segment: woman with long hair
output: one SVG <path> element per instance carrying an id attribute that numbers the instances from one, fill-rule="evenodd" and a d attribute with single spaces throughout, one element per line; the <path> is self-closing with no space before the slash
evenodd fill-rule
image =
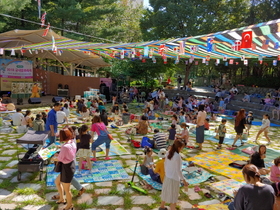
<path id="1" fill-rule="evenodd" d="M 167 154 L 164 164 L 165 170 L 165 176 L 162 188 L 161 199 L 161 205 L 159 209 L 160 210 L 167 210 L 166 206 L 165 208 L 165 203 L 170 203 L 170 210 L 176 210 L 176 204 L 178 200 L 179 193 L 180 187 L 180 182 L 183 181 L 185 187 L 188 187 L 188 183 L 185 179 L 182 173 L 182 161 L 181 157 L 179 153 L 185 146 L 184 142 L 180 141 L 181 140 L 176 140 Z"/>
<path id="2" fill-rule="evenodd" d="M 234 191 L 235 198 L 234 199 L 234 209 L 239 210 L 273 210 L 274 208 L 275 198 L 274 189 L 269 185 L 264 184 L 260 182 L 260 175 L 261 175 L 258 169 L 255 165 L 251 164 L 250 164 L 243 166 L 242 172 L 244 179 L 247 184 L 240 187 L 238 191 Z"/>
<path id="3" fill-rule="evenodd" d="M 235 126 L 234 128 L 236 132 L 236 136 L 233 143 L 232 147 L 238 147 L 235 144 L 238 139 L 242 140 L 241 141 L 241 145 L 245 144 L 242 141 L 243 130 L 245 129 L 246 120 L 245 109 L 240 109 L 240 110 L 237 114 L 235 120 Z"/>
<path id="4" fill-rule="evenodd" d="M 61 147 L 60 152 L 57 158 L 59 162 L 63 163 L 62 164 L 61 171 L 57 178 L 56 177 L 55 183 L 59 193 L 59 198 L 61 198 L 57 201 L 57 205 L 62 203 L 66 204 L 67 200 L 67 204 L 64 210 L 66 210 L 73 209 L 72 198 L 72 194 L 70 189 L 71 183 L 72 180 L 75 172 L 75 161 L 74 161 L 76 157 L 76 145 L 74 141 L 74 138 L 73 133 L 71 128 L 65 128 L 59 131 L 60 138 L 60 142 L 63 143 Z M 66 201 L 64 199 L 64 191 L 66 195 Z"/>
<path id="5" fill-rule="evenodd" d="M 259 147 L 259 151 L 257 151 L 253 154 L 252 154 L 250 159 L 250 163 L 256 166 L 259 170 L 262 175 L 268 174 L 270 171 L 270 170 L 265 168 L 265 165 L 264 160 L 266 157 L 266 146 L 264 145 L 260 145 Z"/>
<path id="6" fill-rule="evenodd" d="M 92 149 L 91 147 L 93 154 L 93 158 L 90 160 L 95 161 L 97 161 L 96 156 L 96 148 L 102 144 L 105 143 L 106 149 L 106 155 L 105 160 L 109 160 L 112 159 L 108 156 L 109 154 L 110 145 L 111 141 L 109 137 L 108 138 L 108 133 L 109 133 L 106 126 L 101 120 L 100 116 L 97 116 L 97 115 L 93 117 L 92 122 L 91 131 L 97 133 L 98 137 L 92 144 Z"/>
<path id="7" fill-rule="evenodd" d="M 205 105 L 199 105 L 198 110 L 197 118 L 196 135 L 196 143 L 198 143 L 198 149 L 201 150 L 202 148 L 202 144 L 204 141 L 204 132 L 205 128 L 204 124 L 207 116 L 207 114 L 204 109 Z"/>

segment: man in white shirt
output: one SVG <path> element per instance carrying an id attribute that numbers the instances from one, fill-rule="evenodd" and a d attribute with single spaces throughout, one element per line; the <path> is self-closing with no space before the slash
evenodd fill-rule
<path id="1" fill-rule="evenodd" d="M 17 132 L 20 133 L 24 133 L 28 130 L 27 129 L 26 125 L 22 125 L 22 121 L 24 120 L 24 116 L 21 112 L 21 110 L 22 109 L 18 108 L 16 110 L 16 114 L 15 112 L 12 116 L 12 122 L 14 126 L 17 126 Z"/>
<path id="2" fill-rule="evenodd" d="M 17 112 L 12 115 L 12 121 L 14 126 L 20 126 L 23 119 L 24 119 L 24 115 L 21 113 L 21 109 L 19 108 L 17 108 L 16 111 Z"/>
<path id="3" fill-rule="evenodd" d="M 68 125 L 68 120 L 65 112 L 60 110 L 61 111 L 57 111 L 56 113 L 57 121 L 58 124 L 62 124 L 66 122 Z"/>

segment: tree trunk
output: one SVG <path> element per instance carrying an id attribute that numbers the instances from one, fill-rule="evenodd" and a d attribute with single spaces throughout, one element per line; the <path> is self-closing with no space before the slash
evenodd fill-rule
<path id="1" fill-rule="evenodd" d="M 186 65 L 185 71 L 184 86 L 186 86 L 188 82 L 188 78 L 190 74 L 191 68 L 192 67 L 194 62 L 193 62 L 190 64 Z"/>

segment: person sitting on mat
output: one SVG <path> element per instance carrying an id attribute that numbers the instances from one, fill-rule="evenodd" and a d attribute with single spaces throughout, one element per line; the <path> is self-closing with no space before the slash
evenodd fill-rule
<path id="1" fill-rule="evenodd" d="M 274 160 L 274 165 L 271 167 L 270 172 L 270 180 L 274 182 L 280 182 L 280 157 L 279 157 L 275 159 Z"/>
<path id="2" fill-rule="evenodd" d="M 156 164 L 154 168 L 154 165 L 147 166 L 149 167 L 148 171 L 151 177 L 151 179 L 161 184 L 163 183 L 165 174 L 164 164 L 167 150 L 163 148 L 159 150 L 158 157 L 163 159 L 160 160 L 158 161 L 157 162 Z"/>
<path id="3" fill-rule="evenodd" d="M 136 127 L 137 134 L 139 134 L 146 135 L 148 132 L 148 128 L 149 126 L 152 131 L 152 127 L 149 125 L 148 118 L 146 116 L 142 115 L 141 118 L 141 119 L 138 124 L 139 125 L 134 126 Z"/>
<path id="4" fill-rule="evenodd" d="M 153 161 L 154 161 L 152 156 L 153 152 L 152 148 L 151 148 L 147 146 L 145 146 L 144 151 L 145 156 L 143 162 L 144 163 L 140 165 L 141 171 L 142 174 L 147 175 L 148 175 L 149 171 L 148 173 L 148 167 L 152 166 L 153 165 Z"/>
<path id="5" fill-rule="evenodd" d="M 260 175 L 261 175 L 257 167 L 251 164 L 249 164 L 244 166 L 242 170 L 243 177 L 247 184 L 240 187 L 238 191 L 234 191 L 234 209 L 232 205 L 228 205 L 230 210 L 236 209 L 234 210 L 270 210 L 274 209 L 275 198 L 275 194 L 272 186 L 264 184 L 260 182 Z"/>
<path id="6" fill-rule="evenodd" d="M 259 170 L 262 176 L 263 175 L 270 173 L 268 169 L 265 169 L 264 159 L 266 156 L 266 146 L 264 145 L 260 145 L 259 147 L 259 151 L 257 151 L 251 156 L 250 163 L 256 166 Z"/>
<path id="7" fill-rule="evenodd" d="M 166 148 L 167 143 L 166 140 L 166 135 L 163 133 L 158 130 L 160 129 L 154 129 L 153 144 L 155 149 L 159 149 Z"/>
<path id="8" fill-rule="evenodd" d="M 179 126 L 183 129 L 181 133 L 181 134 L 176 135 L 176 140 L 182 140 L 185 144 L 186 146 L 189 140 L 189 132 L 188 130 L 189 126 L 185 123 L 183 123 Z"/>

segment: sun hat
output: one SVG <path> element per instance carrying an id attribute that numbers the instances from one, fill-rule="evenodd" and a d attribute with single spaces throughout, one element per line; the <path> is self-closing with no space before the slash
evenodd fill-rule
<path id="1" fill-rule="evenodd" d="M 162 150 L 161 148 L 158 154 L 158 157 L 161 158 L 165 158 L 167 150 L 166 152 L 166 149 L 162 148 Z"/>

